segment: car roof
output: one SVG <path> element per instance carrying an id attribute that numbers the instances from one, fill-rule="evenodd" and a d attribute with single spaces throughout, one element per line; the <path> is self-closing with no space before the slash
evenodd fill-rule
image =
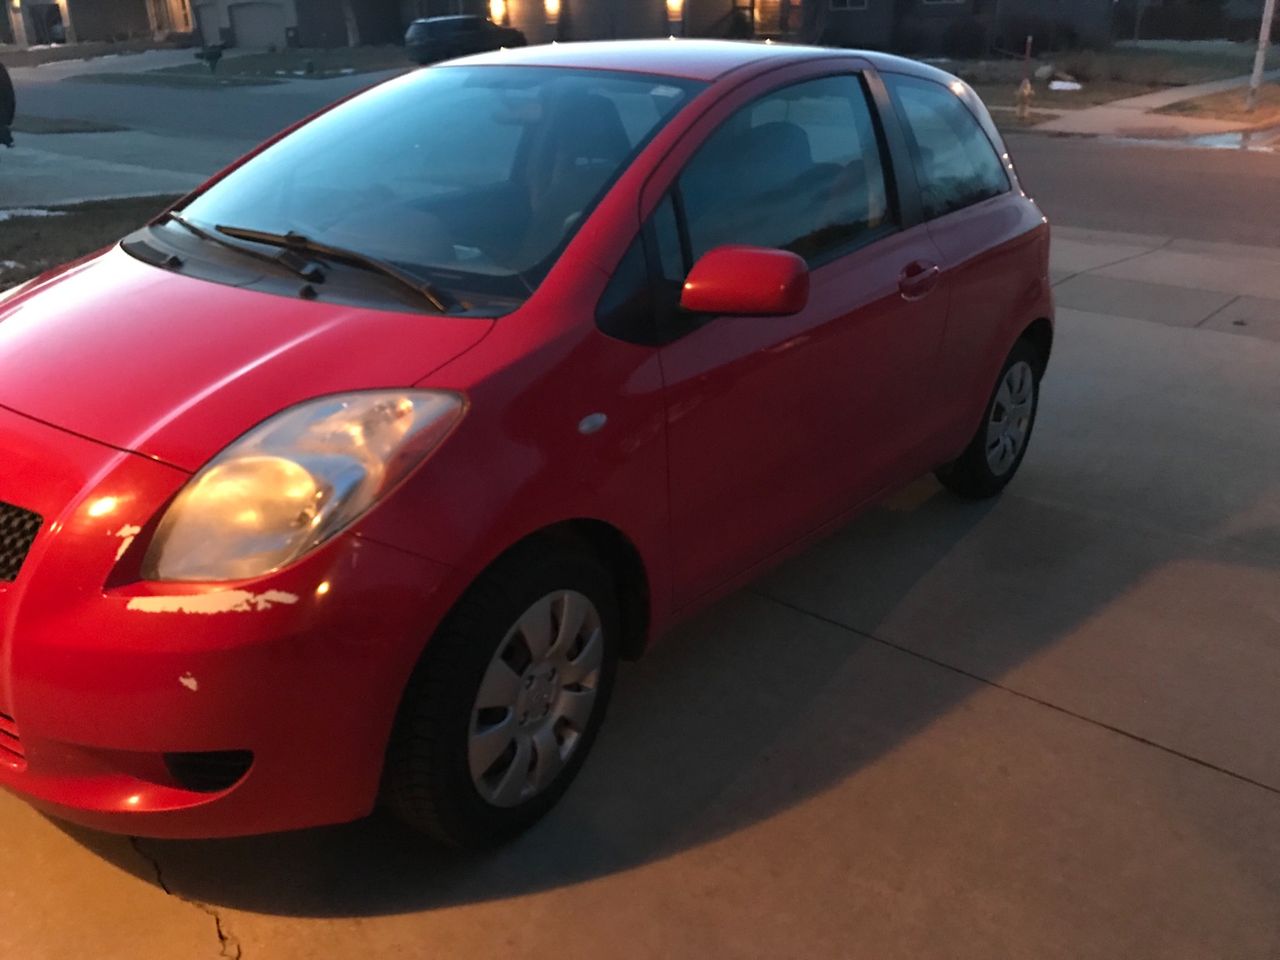
<path id="1" fill-rule="evenodd" d="M 509 49 L 476 55 L 452 62 L 465 64 L 522 65 L 586 69 L 604 69 L 711 82 L 741 67 L 841 57 L 860 58 L 869 61 L 878 69 L 917 75 L 934 79 L 952 79 L 941 71 L 918 62 L 875 52 L 766 42 L 670 38 L 666 39 L 556 43 Z"/>

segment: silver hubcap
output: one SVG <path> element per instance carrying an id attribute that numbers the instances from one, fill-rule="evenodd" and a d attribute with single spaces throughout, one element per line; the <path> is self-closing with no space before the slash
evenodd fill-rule
<path id="1" fill-rule="evenodd" d="M 998 388 L 987 428 L 986 441 L 986 454 L 988 465 L 994 475 L 1001 476 L 1008 472 L 1016 462 L 1024 447 L 1033 422 L 1035 401 L 1034 373 L 1030 365 L 1020 360 L 1008 369 Z"/>
<path id="2" fill-rule="evenodd" d="M 511 807 L 526 801 L 547 789 L 556 779 L 580 743 L 590 720 L 598 691 L 604 648 L 600 615 L 588 597 L 573 591 L 561 591 L 546 596 L 531 606 L 504 637 L 484 675 L 472 711 L 469 745 L 469 762 L 472 779 L 481 796 L 494 806 Z"/>

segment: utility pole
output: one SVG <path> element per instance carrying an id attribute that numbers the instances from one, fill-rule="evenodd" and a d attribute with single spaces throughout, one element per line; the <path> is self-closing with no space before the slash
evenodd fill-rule
<path id="1" fill-rule="evenodd" d="M 1256 109 L 1263 78 L 1267 56 L 1271 43 L 1272 31 L 1276 7 L 1276 0 L 1266 0 L 1263 16 L 1259 41 L 1259 45 L 1255 60 L 1248 96 L 1246 102 L 1246 110 L 1251 113 Z"/>

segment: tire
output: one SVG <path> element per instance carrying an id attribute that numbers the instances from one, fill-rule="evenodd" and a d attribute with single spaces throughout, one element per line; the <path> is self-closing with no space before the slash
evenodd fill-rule
<path id="1" fill-rule="evenodd" d="M 499 845 L 529 828 L 554 806 L 580 771 L 606 713 L 618 661 L 619 615 L 613 582 L 607 571 L 591 557 L 551 539 L 520 545 L 474 582 L 434 635 L 408 686 L 388 752 L 382 799 L 410 827 L 448 846 L 477 850 Z M 569 630 L 581 613 L 581 627 Z"/>
<path id="2" fill-rule="evenodd" d="M 951 492 L 965 499 L 986 499 L 999 495 L 1017 473 L 1029 447 L 1038 411 L 1040 381 L 1043 368 L 1042 356 L 1028 340 L 1019 340 L 1002 368 L 976 433 L 960 457 L 936 471 L 936 478 Z"/>

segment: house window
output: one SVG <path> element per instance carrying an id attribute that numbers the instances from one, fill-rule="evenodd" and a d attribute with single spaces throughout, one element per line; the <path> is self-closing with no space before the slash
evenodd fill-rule
<path id="1" fill-rule="evenodd" d="M 868 0 L 831 0 L 831 10 L 865 10 L 868 6 Z"/>

